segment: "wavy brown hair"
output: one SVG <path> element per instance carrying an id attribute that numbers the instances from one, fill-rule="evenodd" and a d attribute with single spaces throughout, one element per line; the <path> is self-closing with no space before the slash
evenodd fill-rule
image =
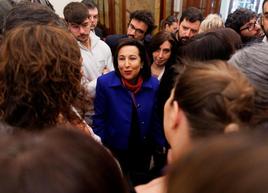
<path id="1" fill-rule="evenodd" d="M 63 29 L 47 25 L 36 25 L 25 25 L 15 28 L 7 33 L 1 48 L 0 61 L 0 119 L 11 125 L 24 128 L 42 128 L 55 125 L 60 115 L 71 123 L 77 116 L 74 112 L 73 108 L 77 109 L 81 116 L 86 110 L 91 101 L 86 101 L 86 92 L 81 82 L 82 75 L 81 72 L 81 58 L 79 46 L 73 36 Z"/>

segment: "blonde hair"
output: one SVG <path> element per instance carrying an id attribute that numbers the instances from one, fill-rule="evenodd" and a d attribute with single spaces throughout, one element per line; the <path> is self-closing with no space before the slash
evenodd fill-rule
<path id="1" fill-rule="evenodd" d="M 224 27 L 224 22 L 222 18 L 217 14 L 209 14 L 201 23 L 199 31 L 199 33 L 210 31 L 216 28 L 219 28 Z"/>

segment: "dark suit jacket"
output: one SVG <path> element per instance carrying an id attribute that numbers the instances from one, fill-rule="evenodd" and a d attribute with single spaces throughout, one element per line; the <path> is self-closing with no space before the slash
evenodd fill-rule
<path id="1" fill-rule="evenodd" d="M 93 117 L 93 129 L 95 133 L 101 137 L 103 143 L 110 148 L 120 150 L 125 150 L 128 148 L 129 138 L 131 130 L 132 114 L 132 98 L 130 92 L 122 84 L 119 77 L 114 70 L 98 78 L 96 90 L 96 96 L 94 104 L 95 115 Z M 163 129 L 160 124 L 160 121 L 154 115 L 159 82 L 156 78 L 152 77 L 143 82 L 141 90 L 135 95 L 135 99 L 137 106 L 138 123 L 140 130 L 140 138 L 145 141 L 148 139 L 152 139 L 157 146 L 164 147 L 166 141 L 163 133 Z"/>
<path id="2" fill-rule="evenodd" d="M 112 34 L 114 35 L 109 35 L 107 36 L 105 41 L 108 45 L 110 48 L 112 52 L 113 57 L 114 55 L 118 44 L 121 39 L 129 37 L 125 34 Z"/>

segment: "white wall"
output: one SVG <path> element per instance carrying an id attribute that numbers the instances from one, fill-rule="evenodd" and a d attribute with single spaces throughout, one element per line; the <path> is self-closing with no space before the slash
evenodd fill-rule
<path id="1" fill-rule="evenodd" d="M 182 10 L 182 6 L 183 2 L 182 0 L 174 0 L 174 4 L 173 11 L 178 14 L 177 17 L 180 18 Z"/>
<path id="2" fill-rule="evenodd" d="M 174 9 L 173 7 L 174 10 L 172 11 L 177 12 L 181 12 L 182 8 L 182 5 L 183 1 L 181 0 L 174 0 Z"/>
<path id="3" fill-rule="evenodd" d="M 262 13 L 262 8 L 263 0 L 261 0 L 260 3 L 258 11 L 258 13 Z"/>
<path id="4" fill-rule="evenodd" d="M 224 20 L 225 21 L 228 15 L 228 10 L 230 2 L 230 0 L 223 0 L 225 1 L 221 1 L 220 13 L 222 17 Z"/>
<path id="5" fill-rule="evenodd" d="M 75 1 L 79 1 L 77 0 L 49 0 L 50 2 L 53 6 L 56 12 L 59 16 L 63 17 L 63 9 L 65 6 L 66 5 L 71 2 Z"/>
<path id="6" fill-rule="evenodd" d="M 221 14 L 223 19 L 226 20 L 226 19 L 228 15 L 228 10 L 230 2 L 230 0 L 223 0 L 225 1 L 221 1 L 221 3 L 220 14 Z M 263 0 L 260 0 L 259 9 L 258 8 L 258 13 L 261 13 L 262 11 L 262 6 Z"/>

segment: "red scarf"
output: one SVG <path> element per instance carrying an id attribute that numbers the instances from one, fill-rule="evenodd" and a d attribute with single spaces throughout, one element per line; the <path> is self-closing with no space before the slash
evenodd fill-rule
<path id="1" fill-rule="evenodd" d="M 143 82 L 143 79 L 140 75 L 139 77 L 136 84 L 134 84 L 128 80 L 127 80 L 123 78 L 121 78 L 123 84 L 125 88 L 129 89 L 129 90 L 135 94 L 140 90 Z"/>

